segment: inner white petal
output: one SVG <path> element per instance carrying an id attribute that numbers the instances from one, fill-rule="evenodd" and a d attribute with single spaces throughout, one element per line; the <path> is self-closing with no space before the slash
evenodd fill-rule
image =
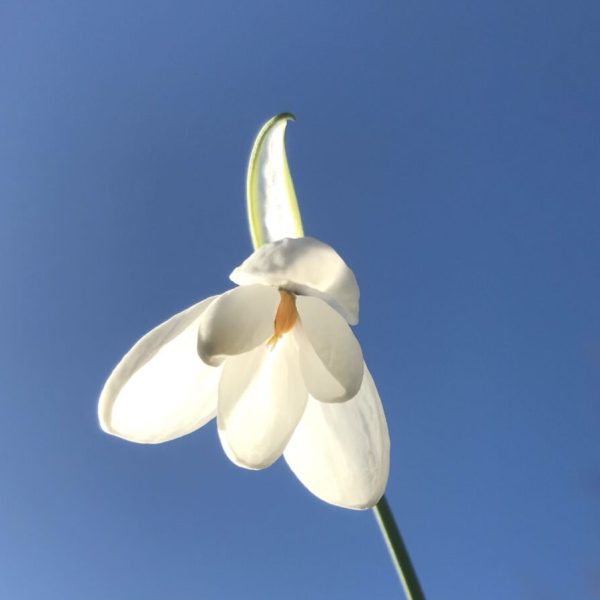
<path id="1" fill-rule="evenodd" d="M 236 288 L 219 296 L 204 313 L 199 321 L 197 347 L 198 354 L 205 363 L 215 366 L 221 364 L 226 357 L 245 353 L 263 343 L 272 335 L 274 318 L 279 299 L 279 294 L 276 288 L 262 285 L 250 285 Z"/>
<path id="2" fill-rule="evenodd" d="M 327 402 L 345 401 L 355 396 L 360 388 L 363 376 L 363 361 L 361 348 L 355 336 L 345 320 L 327 304 L 318 298 L 299 296 L 296 302 L 301 321 L 301 327 L 297 328 L 296 334 L 299 341 L 301 370 L 309 393 L 319 400 Z"/>

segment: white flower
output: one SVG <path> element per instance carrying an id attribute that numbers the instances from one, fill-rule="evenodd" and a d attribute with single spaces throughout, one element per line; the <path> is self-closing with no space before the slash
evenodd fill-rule
<path id="1" fill-rule="evenodd" d="M 361 348 L 349 326 L 358 322 L 359 289 L 353 273 L 331 247 L 310 237 L 281 237 L 278 219 L 262 232 L 266 242 L 229 275 L 238 287 L 205 300 L 176 315 L 146 334 L 125 356 L 111 374 L 101 394 L 98 411 L 101 428 L 108 433 L 139 443 L 161 443 L 197 430 L 216 416 L 219 436 L 226 454 L 235 464 L 252 470 L 268 467 L 283 454 L 290 468 L 308 489 L 326 502 L 349 508 L 366 509 L 376 504 L 385 490 L 389 468 L 389 437 L 385 417 L 373 379 L 364 363 Z M 277 147 L 277 138 L 265 136 L 279 161 L 277 173 L 287 170 L 281 130 L 281 145 Z M 274 214 L 273 191 L 265 190 L 271 201 L 268 214 Z"/>

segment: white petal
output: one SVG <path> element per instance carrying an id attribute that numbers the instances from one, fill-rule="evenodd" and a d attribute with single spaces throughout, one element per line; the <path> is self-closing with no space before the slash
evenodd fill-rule
<path id="1" fill-rule="evenodd" d="M 363 358 L 359 343 L 345 320 L 327 304 L 318 298 L 298 296 L 295 301 L 302 325 L 295 332 L 299 338 L 301 371 L 308 391 L 315 399 L 327 402 L 345 401 L 355 396 L 359 391 L 363 378 Z"/>
<path id="2" fill-rule="evenodd" d="M 250 285 L 236 288 L 219 296 L 204 313 L 199 321 L 197 352 L 204 362 L 215 366 L 221 364 L 226 357 L 244 353 L 267 341 L 273 333 L 273 323 L 280 297 L 277 289 L 260 285 Z"/>
<path id="3" fill-rule="evenodd" d="M 333 248 L 313 238 L 306 237 L 297 239 L 287 238 L 262 246 L 231 273 L 230 279 L 239 285 L 261 284 L 282 287 L 290 291 L 303 295 L 315 296 L 323 299 L 341 314 L 350 324 L 357 324 L 358 318 L 359 288 L 353 273 Z"/>
<path id="4" fill-rule="evenodd" d="M 305 408 L 308 396 L 298 367 L 298 348 L 294 337 L 286 333 L 272 348 L 262 345 L 246 354 L 228 358 L 225 363 L 220 385 L 217 421 L 225 452 L 238 465 L 253 469 L 265 468 L 271 464 L 281 455 Z"/>
<path id="5" fill-rule="evenodd" d="M 314 494 L 328 503 L 352 509 L 365 509 L 374 506 L 384 493 L 389 473 L 389 454 L 390 442 L 384 412 L 374 383 L 365 364 L 363 385 L 358 395 L 347 402 L 338 404 L 323 403 L 310 398 L 303 416 L 283 454 L 289 466 L 304 485 Z"/>
<path id="6" fill-rule="evenodd" d="M 295 193 L 287 162 L 284 139 L 287 121 L 295 118 L 290 113 L 283 113 L 269 120 L 261 129 L 255 141 L 249 161 L 247 176 L 247 200 L 248 216 L 252 240 L 255 248 L 267 243 L 286 237 L 302 237 L 303 230 Z"/>
<path id="7" fill-rule="evenodd" d="M 200 427 L 215 416 L 218 384 L 221 369 L 207 366 L 199 358 L 196 351 L 196 342 L 198 323 L 201 315 L 213 301 L 215 297 L 211 297 L 174 316 L 145 335 L 125 356 L 111 374 L 104 387 L 99 400 L 98 413 L 101 427 L 105 432 L 133 441 L 143 443 L 159 443 L 182 436 Z"/>

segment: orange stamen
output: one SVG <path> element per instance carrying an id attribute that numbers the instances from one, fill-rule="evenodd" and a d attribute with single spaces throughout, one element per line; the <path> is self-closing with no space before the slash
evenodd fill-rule
<path id="1" fill-rule="evenodd" d="M 298 318 L 298 313 L 296 307 L 296 298 L 294 294 L 283 290 L 279 290 L 280 296 L 280 300 L 274 321 L 274 335 L 267 341 L 267 345 L 273 348 L 279 339 L 293 328 Z"/>

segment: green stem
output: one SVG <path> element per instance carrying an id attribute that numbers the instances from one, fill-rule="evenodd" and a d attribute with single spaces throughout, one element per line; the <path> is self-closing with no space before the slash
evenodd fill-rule
<path id="1" fill-rule="evenodd" d="M 373 510 L 393 563 L 403 587 L 407 600 L 425 600 L 425 598 L 409 555 L 398 528 L 391 510 L 384 495 L 373 509 Z"/>

